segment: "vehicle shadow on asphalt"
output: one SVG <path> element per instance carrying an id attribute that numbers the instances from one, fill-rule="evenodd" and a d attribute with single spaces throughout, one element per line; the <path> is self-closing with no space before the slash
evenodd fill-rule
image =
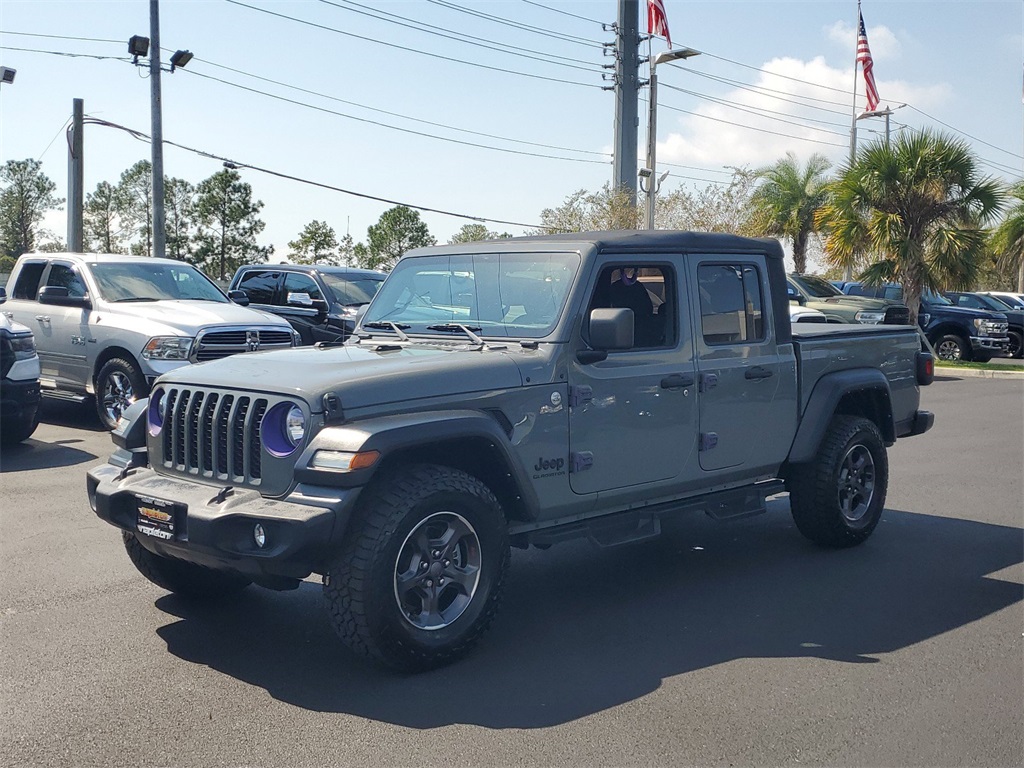
<path id="1" fill-rule="evenodd" d="M 100 422 L 92 402 L 82 403 L 67 402 L 47 397 L 43 397 L 40 404 L 40 421 L 46 423 L 58 426 L 72 427 L 77 429 L 95 432 L 103 432 L 107 430 Z"/>
<path id="2" fill-rule="evenodd" d="M 72 447 L 71 444 L 83 441 L 72 440 L 48 442 L 31 438 L 22 443 L 4 447 L 0 453 L 0 474 L 13 472 L 73 466 L 98 459 L 95 454 Z"/>
<path id="3" fill-rule="evenodd" d="M 950 631 L 1022 601 L 1024 586 L 988 576 L 1024 560 L 1023 529 L 887 509 L 876 535 L 860 547 L 837 551 L 816 549 L 793 528 L 786 500 L 775 500 L 770 515 L 723 524 L 697 515 L 676 522 L 658 539 L 602 551 L 582 541 L 543 551 L 515 552 L 503 608 L 480 648 L 465 660 L 434 672 L 405 676 L 367 666 L 341 646 L 327 622 L 317 584 L 304 583 L 297 592 L 277 593 L 252 588 L 228 604 L 194 605 L 168 594 L 155 602 L 159 609 L 179 619 L 156 630 L 173 655 L 262 688 L 279 700 L 308 710 L 344 713 L 417 729 L 467 723 L 490 728 L 537 728 L 563 724 L 645 696 L 671 677 L 741 658 L 817 658 L 839 663 L 885 663 L 884 655 Z"/>

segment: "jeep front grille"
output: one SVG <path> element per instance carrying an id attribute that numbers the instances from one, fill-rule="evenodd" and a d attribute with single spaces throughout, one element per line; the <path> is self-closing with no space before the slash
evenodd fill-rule
<path id="1" fill-rule="evenodd" d="M 219 359 L 237 353 L 287 348 L 293 346 L 293 336 L 290 330 L 280 329 L 258 329 L 234 328 L 229 330 L 215 329 L 199 333 L 191 357 L 192 362 L 201 362 Z"/>
<path id="2" fill-rule="evenodd" d="M 259 486 L 263 473 L 260 434 L 261 421 L 267 409 L 268 399 L 182 388 L 167 390 L 164 426 L 161 434 L 162 466 L 173 471 L 232 483 Z"/>

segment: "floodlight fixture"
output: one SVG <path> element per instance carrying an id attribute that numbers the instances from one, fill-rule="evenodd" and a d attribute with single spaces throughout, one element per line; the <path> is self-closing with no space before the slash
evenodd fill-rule
<path id="1" fill-rule="evenodd" d="M 170 63 L 170 71 L 173 72 L 176 68 L 185 66 L 193 58 L 193 54 L 187 50 L 178 50 L 171 56 Z"/>
<path id="2" fill-rule="evenodd" d="M 7 67 L 0 67 L 0 83 L 7 84 L 12 84 L 14 81 L 16 73 L 15 69 Z"/>
<path id="3" fill-rule="evenodd" d="M 128 42 L 129 53 L 133 56 L 133 63 L 137 64 L 140 57 L 146 57 L 149 51 L 150 41 L 147 37 L 135 35 L 130 38 Z"/>

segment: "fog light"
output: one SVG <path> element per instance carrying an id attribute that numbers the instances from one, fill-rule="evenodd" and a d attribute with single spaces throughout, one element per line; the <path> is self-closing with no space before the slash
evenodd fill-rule
<path id="1" fill-rule="evenodd" d="M 255 543 L 259 548 L 263 548 L 266 543 L 266 536 L 265 531 L 261 524 L 257 523 L 254 528 L 253 533 Z"/>

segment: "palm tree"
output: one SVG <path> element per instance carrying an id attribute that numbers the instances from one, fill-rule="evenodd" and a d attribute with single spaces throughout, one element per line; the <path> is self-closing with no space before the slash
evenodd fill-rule
<path id="1" fill-rule="evenodd" d="M 861 273 L 861 278 L 872 285 L 892 280 L 902 284 L 904 300 L 911 311 L 911 322 L 916 323 L 923 290 L 970 289 L 986 246 L 985 224 L 1001 209 L 1005 196 L 1001 183 L 991 178 L 980 178 L 974 157 L 965 143 L 943 134 L 926 131 L 898 135 L 889 147 L 880 141 L 862 149 L 853 165 L 842 170 L 839 179 L 830 185 L 828 202 L 821 209 L 817 222 L 829 233 L 825 251 L 836 264 L 846 262 L 863 242 L 879 257 Z"/>
<path id="2" fill-rule="evenodd" d="M 786 157 L 769 166 L 756 170 L 755 175 L 765 180 L 755 191 L 752 198 L 753 217 L 755 226 L 759 226 L 763 234 L 787 238 L 792 242 L 795 271 L 802 274 L 806 269 L 806 249 L 810 235 L 819 231 L 814 216 L 826 199 L 827 173 L 832 164 L 821 154 L 813 154 L 805 168 L 801 169 L 794 154 L 788 152 Z"/>
<path id="3" fill-rule="evenodd" d="M 1008 271 L 1017 269 L 1017 292 L 1024 292 L 1024 181 L 1020 181 L 1011 189 L 1012 204 L 1006 216 L 993 233 L 990 243 L 993 250 L 997 255 L 999 267 Z"/>

